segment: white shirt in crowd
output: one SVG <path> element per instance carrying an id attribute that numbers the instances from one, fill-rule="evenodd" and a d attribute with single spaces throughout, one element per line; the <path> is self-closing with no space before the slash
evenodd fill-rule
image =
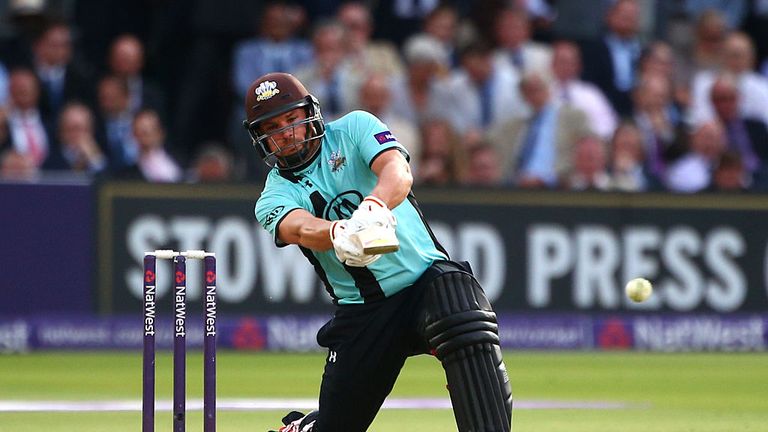
<path id="1" fill-rule="evenodd" d="M 740 112 L 744 117 L 760 120 L 768 124 L 768 79 L 754 72 L 742 73 L 737 78 L 740 101 Z M 717 78 L 717 73 L 710 71 L 700 71 L 693 77 L 692 85 L 690 123 L 696 125 L 701 124 L 714 119 L 715 114 L 710 95 L 711 88 Z"/>
<path id="2" fill-rule="evenodd" d="M 25 111 L 11 110 L 8 117 L 9 132 L 14 148 L 21 153 L 31 156 L 37 167 L 41 166 L 48 154 L 49 150 L 49 146 L 47 134 L 38 110 L 34 109 Z"/>
<path id="3" fill-rule="evenodd" d="M 176 182 L 182 179 L 182 170 L 178 165 L 165 150 L 159 148 L 153 150 L 141 156 L 139 162 L 139 168 L 147 181 L 154 182 Z"/>
<path id="4" fill-rule="evenodd" d="M 565 83 L 559 82 L 554 82 L 552 92 L 553 97 L 559 104 L 569 104 L 575 108 L 584 112 L 588 119 L 591 131 L 605 140 L 610 139 L 617 125 L 617 116 L 610 103 L 601 91 L 594 85 L 585 81 L 575 80 L 571 80 Z"/>

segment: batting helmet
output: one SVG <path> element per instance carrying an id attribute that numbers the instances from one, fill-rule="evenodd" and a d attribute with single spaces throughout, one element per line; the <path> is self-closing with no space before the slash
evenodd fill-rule
<path id="1" fill-rule="evenodd" d="M 286 171 L 300 170 L 313 159 L 320 149 L 321 139 L 325 133 L 325 127 L 317 99 L 309 93 L 299 80 L 287 73 L 269 73 L 252 82 L 245 97 L 246 119 L 243 123 L 251 137 L 255 148 L 267 165 Z M 304 108 L 307 117 L 278 129 L 266 130 L 261 126 L 265 121 L 286 113 L 297 108 Z M 293 139 L 289 143 L 277 138 L 288 131 L 295 132 L 300 126 L 305 126 L 306 133 L 302 136 L 293 135 Z"/>

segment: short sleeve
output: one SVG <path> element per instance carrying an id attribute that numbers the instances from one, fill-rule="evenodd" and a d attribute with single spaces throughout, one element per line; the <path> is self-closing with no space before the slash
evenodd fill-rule
<path id="1" fill-rule="evenodd" d="M 365 111 L 354 111 L 345 117 L 349 124 L 348 132 L 351 136 L 352 141 L 357 143 L 358 151 L 368 166 L 383 152 L 394 148 L 402 152 L 406 159 L 410 159 L 408 152 L 384 123 L 375 116 Z"/>
<path id="2" fill-rule="evenodd" d="M 279 240 L 278 235 L 278 226 L 288 213 L 296 209 L 303 208 L 295 197 L 285 191 L 270 192 L 266 190 L 258 200 L 255 207 L 255 216 L 262 227 L 270 233 L 278 246 L 285 246 L 285 243 Z"/>

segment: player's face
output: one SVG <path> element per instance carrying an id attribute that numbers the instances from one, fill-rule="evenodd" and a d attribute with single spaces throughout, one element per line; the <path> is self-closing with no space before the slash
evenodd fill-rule
<path id="1" fill-rule="evenodd" d="M 307 124 L 296 124 L 306 119 L 307 115 L 304 108 L 297 108 L 266 120 L 261 125 L 261 132 L 266 135 L 269 135 L 268 142 L 270 151 L 281 157 L 289 156 L 298 152 L 303 147 L 299 145 L 305 138 L 307 134 Z"/>

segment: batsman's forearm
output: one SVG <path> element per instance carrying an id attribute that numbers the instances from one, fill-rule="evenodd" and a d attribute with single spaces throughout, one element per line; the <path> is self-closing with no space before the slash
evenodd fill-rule
<path id="1" fill-rule="evenodd" d="M 316 217 L 307 211 L 302 209 L 297 209 L 288 213 L 278 227 L 279 233 L 279 238 L 284 242 L 290 244 L 297 244 L 303 247 L 318 251 L 324 251 L 330 249 L 332 245 L 329 235 L 329 230 L 331 222 Z"/>
<path id="2" fill-rule="evenodd" d="M 410 192 L 413 183 L 413 179 L 410 168 L 407 164 L 396 164 L 392 163 L 384 166 L 379 176 L 379 180 L 377 184 L 371 192 L 372 195 L 384 201 L 389 209 L 393 209 L 403 202 Z"/>
<path id="3" fill-rule="evenodd" d="M 329 230 L 331 225 L 330 221 L 317 218 L 313 218 L 304 222 L 298 230 L 298 243 L 302 246 L 317 251 L 323 251 L 331 249 L 333 245 L 330 238 Z"/>

